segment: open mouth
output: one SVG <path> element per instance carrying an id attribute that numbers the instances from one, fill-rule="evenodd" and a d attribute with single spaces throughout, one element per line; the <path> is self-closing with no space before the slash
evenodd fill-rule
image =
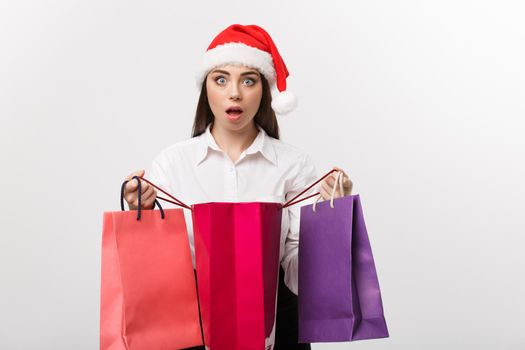
<path id="1" fill-rule="evenodd" d="M 235 120 L 239 119 L 243 111 L 242 108 L 236 106 L 232 106 L 227 109 L 226 112 L 227 113 L 230 120 Z"/>

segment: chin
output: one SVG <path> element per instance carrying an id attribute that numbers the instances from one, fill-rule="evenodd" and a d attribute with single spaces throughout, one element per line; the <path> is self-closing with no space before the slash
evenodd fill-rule
<path id="1" fill-rule="evenodd" d="M 254 119 L 253 117 L 246 119 L 245 117 L 241 117 L 238 121 L 231 121 L 227 116 L 222 118 L 221 118 L 220 122 L 221 126 L 229 130 L 239 130 L 247 127 L 250 126 Z"/>

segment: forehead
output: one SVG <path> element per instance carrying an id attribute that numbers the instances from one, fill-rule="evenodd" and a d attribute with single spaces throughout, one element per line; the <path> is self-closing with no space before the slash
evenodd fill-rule
<path id="1" fill-rule="evenodd" d="M 255 72 L 256 74 L 260 74 L 259 70 L 256 68 L 248 66 L 242 64 L 232 63 L 228 63 L 230 64 L 226 64 L 218 66 L 213 68 L 210 72 L 214 72 L 216 70 L 220 70 L 225 71 L 231 74 L 240 74 L 248 72 Z"/>

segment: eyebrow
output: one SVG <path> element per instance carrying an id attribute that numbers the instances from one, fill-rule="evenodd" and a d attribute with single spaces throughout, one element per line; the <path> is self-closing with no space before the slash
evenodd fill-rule
<path id="1" fill-rule="evenodd" d="M 260 74 L 256 71 L 249 71 L 241 73 L 241 77 L 242 76 L 253 74 L 258 75 Z M 230 75 L 230 73 L 226 71 L 218 69 L 215 70 L 211 72 L 214 73 L 221 73 L 226 75 Z"/>

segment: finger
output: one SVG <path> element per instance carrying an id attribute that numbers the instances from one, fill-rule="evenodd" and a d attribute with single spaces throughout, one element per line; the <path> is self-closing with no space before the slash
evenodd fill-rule
<path id="1" fill-rule="evenodd" d="M 325 192 L 330 193 L 331 193 L 332 186 L 330 186 L 327 184 L 325 183 L 327 182 L 323 182 L 321 187 Z"/>
<path id="2" fill-rule="evenodd" d="M 131 202 L 134 206 L 138 206 L 138 199 L 139 195 L 138 190 L 138 181 L 136 181 L 136 179 L 131 180 L 130 182 L 135 184 L 135 189 L 130 195 L 130 201 L 128 201 L 128 204 L 131 200 Z M 143 201 L 145 197 L 145 196 L 149 196 L 153 187 L 148 185 L 145 181 L 140 180 L 141 182 L 141 202 Z M 145 206 L 141 203 L 141 206 L 143 207 Z"/>
<path id="3" fill-rule="evenodd" d="M 142 180 L 141 181 L 141 189 L 142 195 L 147 192 L 150 188 L 154 188 L 151 186 L 146 182 Z"/>
<path id="4" fill-rule="evenodd" d="M 138 187 L 138 182 L 134 180 L 128 180 L 128 181 L 125 186 L 124 192 L 127 194 L 128 193 L 132 193 L 136 191 Z"/>
<path id="5" fill-rule="evenodd" d="M 323 199 L 323 200 L 327 200 L 330 199 L 330 195 L 326 190 L 322 189 L 321 189 L 320 193 Z"/>
<path id="6" fill-rule="evenodd" d="M 330 194 L 332 191 L 332 187 L 333 189 L 335 185 L 336 187 L 335 178 L 336 177 L 330 177 L 332 178 L 328 178 L 324 183 L 326 185 L 326 189 Z"/>
<path id="7" fill-rule="evenodd" d="M 134 192 L 138 191 L 138 183 L 137 179 L 132 179 L 126 184 L 125 188 L 125 192 Z M 144 187 L 143 187 L 146 183 L 143 181 L 141 181 L 141 192 L 144 192 Z"/>
<path id="8" fill-rule="evenodd" d="M 333 170 L 339 171 L 343 172 L 343 171 L 340 167 L 334 166 L 333 165 Z"/>
<path id="9" fill-rule="evenodd" d="M 138 200 L 139 196 L 138 189 L 138 182 L 136 179 L 132 179 L 128 184 L 133 184 L 133 190 L 128 193 L 125 197 L 129 204 L 131 204 L 136 207 L 138 207 Z M 141 201 L 143 200 L 144 196 L 148 191 L 149 190 L 147 189 L 152 187 L 146 185 L 148 184 L 143 181 L 141 181 Z"/>
<path id="10" fill-rule="evenodd" d="M 156 197 L 156 193 L 155 189 L 152 188 L 151 194 L 146 198 L 142 200 L 142 207 L 145 208 L 151 208 L 154 201 L 155 201 Z"/>
<path id="11" fill-rule="evenodd" d="M 154 191 L 153 187 L 149 186 L 147 190 L 142 194 L 141 198 L 142 202 L 146 201 L 151 198 L 151 197 L 154 193 Z"/>
<path id="12" fill-rule="evenodd" d="M 125 180 L 131 180 L 134 176 L 143 177 L 144 173 L 145 175 L 145 171 L 146 170 L 142 169 L 133 172 L 127 176 Z"/>
<path id="13" fill-rule="evenodd" d="M 333 175 L 330 175 L 328 176 L 324 179 L 322 183 L 328 185 L 328 186 L 332 186 L 332 185 L 334 181 L 333 177 L 331 176 Z"/>
<path id="14" fill-rule="evenodd" d="M 137 179 L 133 179 L 126 185 L 129 185 L 131 189 L 130 188 L 130 192 L 133 192 L 138 191 L 138 183 Z M 141 186 L 141 188 L 140 189 L 142 194 L 146 192 L 149 188 L 151 188 L 153 187 L 143 180 L 140 180 Z"/>
<path id="15" fill-rule="evenodd" d="M 152 192 L 153 191 L 151 196 L 146 200 L 148 200 L 153 198 L 153 200 L 157 197 L 158 193 L 158 191 L 154 188 L 152 188 Z"/>
<path id="16" fill-rule="evenodd" d="M 334 169 L 337 171 L 343 172 L 344 174 L 344 170 L 341 168 L 337 166 L 333 166 L 333 170 Z"/>
<path id="17" fill-rule="evenodd" d="M 343 180 L 343 187 L 346 187 L 344 188 L 351 186 L 353 184 L 350 178 L 346 176 L 345 177 Z"/>
<path id="18" fill-rule="evenodd" d="M 352 192 L 353 187 L 353 183 L 351 182 L 349 187 L 348 190 L 348 191 L 349 196 Z"/>
<path id="19" fill-rule="evenodd" d="M 143 201 L 146 199 L 150 197 L 151 193 L 155 193 L 154 194 L 156 198 L 157 192 L 157 190 L 152 185 L 148 183 L 143 180 L 141 180 L 141 185 L 142 193 L 141 200 Z M 147 192 L 147 196 L 146 194 Z"/>
<path id="20" fill-rule="evenodd" d="M 343 184 L 343 186 L 345 189 L 349 189 L 352 188 L 353 184 L 352 181 L 348 180 L 350 181 L 347 181 L 347 182 Z"/>
<path id="21" fill-rule="evenodd" d="M 128 205 L 137 207 L 138 205 L 138 196 L 136 191 L 125 196 L 126 202 L 127 200 Z"/>
<path id="22" fill-rule="evenodd" d="M 342 173 L 343 177 L 343 179 L 349 176 L 347 174 L 342 168 L 335 166 L 332 168 Z"/>
<path id="23" fill-rule="evenodd" d="M 139 177 L 143 176 L 144 172 L 144 170 L 139 170 L 141 171 L 134 172 L 129 175 L 126 179 L 126 181 L 128 181 L 125 186 L 125 193 L 133 192 L 137 190 L 138 185 L 138 181 L 135 179 L 131 179 L 135 176 L 139 176 Z M 142 184 L 145 184 L 144 180 L 143 182 L 142 180 Z"/>

